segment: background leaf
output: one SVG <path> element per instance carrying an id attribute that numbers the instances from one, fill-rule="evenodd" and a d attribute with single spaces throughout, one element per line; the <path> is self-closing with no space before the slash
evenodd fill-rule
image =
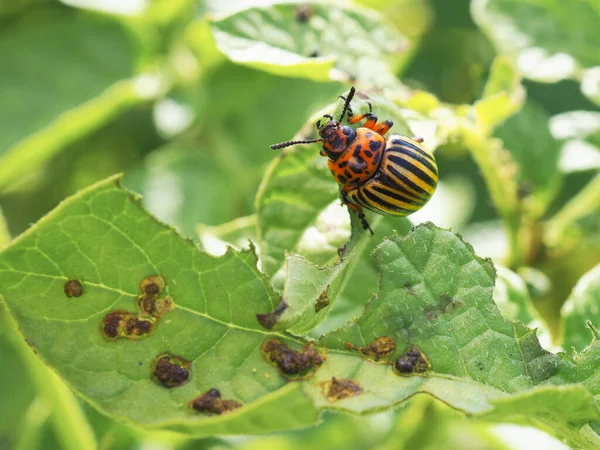
<path id="1" fill-rule="evenodd" d="M 333 74 L 334 79 L 355 79 L 378 84 L 396 84 L 392 77 L 394 55 L 406 50 L 408 43 L 406 39 L 372 11 L 356 7 L 310 2 L 294 2 L 281 4 L 277 3 L 266 7 L 249 8 L 213 21 L 213 31 L 219 49 L 235 62 L 266 70 L 275 74 L 308 78 L 321 81 L 329 79 L 333 66 L 341 73 Z M 345 23 L 339 28 L 338 23 Z"/>
<path id="2" fill-rule="evenodd" d="M 564 320 L 564 344 L 565 349 L 574 348 L 580 351 L 590 344 L 590 330 L 586 328 L 586 322 L 590 322 L 596 328 L 600 327 L 600 311 L 598 306 L 600 302 L 600 265 L 596 267 L 584 275 L 575 287 L 571 295 L 564 304 L 562 309 Z"/>
<path id="3" fill-rule="evenodd" d="M 125 28 L 116 22 L 91 16 L 74 16 L 71 12 L 47 10 L 39 12 L 3 27 L 0 38 L 0 55 L 11 62 L 0 67 L 0 82 L 12 87 L 6 91 L 0 112 L 0 190 L 11 188 L 63 147 L 106 121 L 127 106 L 140 101 L 140 93 L 135 90 L 130 78 L 135 74 L 136 46 Z M 21 51 L 27 47 L 27 54 Z"/>

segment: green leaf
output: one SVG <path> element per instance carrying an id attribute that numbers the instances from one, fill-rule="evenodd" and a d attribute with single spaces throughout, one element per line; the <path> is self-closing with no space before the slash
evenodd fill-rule
<path id="1" fill-rule="evenodd" d="M 539 106 L 530 100 L 526 104 L 522 110 L 510 118 L 495 131 L 495 136 L 502 139 L 504 147 L 509 150 L 518 166 L 519 195 L 522 200 L 522 206 L 531 218 L 537 219 L 542 216 L 560 188 L 562 176 L 558 166 L 561 147 L 560 143 L 551 134 L 549 128 L 549 115 Z"/>
<path id="2" fill-rule="evenodd" d="M 593 430 L 580 425 L 600 417 L 594 398 L 600 391 L 597 362 L 600 352 L 598 340 L 574 358 L 543 351 L 532 330 L 503 318 L 491 299 L 495 275 L 491 262 L 476 257 L 471 248 L 455 235 L 426 223 L 407 236 L 386 238 L 375 252 L 380 276 L 378 295 L 369 301 L 362 316 L 318 340 L 314 351 L 302 350 L 314 370 L 292 383 L 264 358 L 268 342 L 277 348 L 268 358 L 280 361 L 282 372 L 293 359 L 281 346 L 307 345 L 309 341 L 262 329 L 254 313 L 274 309 L 278 301 L 266 279 L 257 271 L 253 253 L 229 251 L 221 258 L 210 257 L 146 214 L 132 196 L 118 187 L 116 177 L 84 190 L 61 205 L 14 242 L 0 256 L 0 293 L 31 345 L 82 396 L 106 414 L 147 426 L 167 428 L 196 435 L 247 434 L 290 429 L 315 424 L 322 409 L 364 413 L 391 408 L 421 392 L 430 394 L 454 408 L 473 415 L 493 415 L 494 420 L 518 421 L 553 430 L 553 434 L 574 446 L 596 445 L 599 441 Z M 225 415 L 208 417 L 190 410 L 187 402 L 214 388 L 243 406 Z M 417 375 L 401 376 L 391 366 L 399 359 L 404 370 L 412 361 L 406 353 L 410 346 L 418 346 Z M 332 395 L 332 377 L 353 387 Z M 116 313 L 137 319 L 132 325 L 113 322 Z M 556 400 L 575 405 L 557 412 Z M 179 366 L 172 378 L 163 364 Z M 527 415 L 520 413 L 527 403 Z M 143 324 L 153 324 L 149 332 Z"/>
<path id="3" fill-rule="evenodd" d="M 316 411 L 297 383 L 287 386 L 274 367 L 264 361 L 260 347 L 265 338 L 278 335 L 265 332 L 256 320 L 254 312 L 273 308 L 277 301 L 270 288 L 255 267 L 256 261 L 252 252 L 229 252 L 220 259 L 199 252 L 196 247 L 150 217 L 139 206 L 139 201 L 117 186 L 118 179 L 113 178 L 85 190 L 64 203 L 14 242 L 0 256 L 0 292 L 23 333 L 42 358 L 55 368 L 77 392 L 107 415 L 154 427 L 167 427 L 200 435 L 251 433 L 309 425 L 316 420 Z M 165 351 L 189 361 L 194 382 L 168 389 L 152 381 L 153 362 Z M 163 294 L 169 296 L 175 309 L 158 318 L 135 311 L 141 283 L 147 276 L 162 276 L 166 283 Z M 240 410 L 221 417 L 205 418 L 186 407 L 189 401 L 212 388 L 218 388 L 226 399 L 235 399 L 245 405 Z M 139 327 L 140 336 L 123 328 L 122 334 L 132 339 L 111 339 L 102 335 L 113 336 L 105 320 L 119 309 L 155 325 L 150 333 Z M 290 406 L 289 413 L 282 413 L 281 404 Z"/>
<path id="4" fill-rule="evenodd" d="M 542 82 L 554 82 L 567 78 L 580 78 L 582 69 L 600 65 L 600 36 L 597 32 L 597 25 L 600 20 L 600 7 L 596 0 L 585 0 L 569 2 L 558 0 L 549 0 L 542 2 L 534 0 L 474 0 L 472 4 L 472 13 L 475 20 L 490 36 L 500 52 L 510 55 L 518 62 L 519 68 L 526 77 Z"/>
<path id="5" fill-rule="evenodd" d="M 514 64 L 506 57 L 499 56 L 494 61 L 490 70 L 490 75 L 484 89 L 482 98 L 474 103 L 474 108 L 476 112 L 479 123 L 485 132 L 489 133 L 508 118 L 516 113 L 523 105 L 525 96 L 525 92 L 520 82 L 520 77 Z"/>
<path id="6" fill-rule="evenodd" d="M 588 272 L 582 277 L 574 288 L 571 295 L 563 305 L 562 310 L 564 334 L 564 341 L 563 346 L 567 349 L 574 348 L 580 351 L 590 344 L 590 339 L 592 336 L 586 326 L 587 322 L 600 329 L 600 265 L 598 265 Z"/>
<path id="7" fill-rule="evenodd" d="M 213 32 L 218 48 L 232 61 L 280 75 L 308 78 L 321 81 L 336 79 L 346 81 L 354 79 L 385 86 L 398 84 L 393 74 L 397 68 L 398 56 L 409 47 L 407 40 L 376 13 L 368 9 L 347 5 L 339 6 L 334 3 L 304 2 L 273 3 L 269 6 L 248 8 L 213 21 Z"/>
<path id="8" fill-rule="evenodd" d="M 598 368 L 588 367 L 596 356 L 588 352 L 582 354 L 575 363 L 542 350 L 533 331 L 518 323 L 504 320 L 491 298 L 495 275 L 492 263 L 473 256 L 472 249 L 453 234 L 426 223 L 404 238 L 395 237 L 385 240 L 375 253 L 381 273 L 379 294 L 368 303 L 361 317 L 322 338 L 318 343 L 329 348 L 329 360 L 316 374 L 314 386 L 332 377 L 350 376 L 363 387 L 364 394 L 338 406 L 343 410 L 361 412 L 383 408 L 404 400 L 417 392 L 426 392 L 455 408 L 474 415 L 501 414 L 504 421 L 520 415 L 521 396 L 535 396 L 531 409 L 521 419 L 537 426 L 549 421 L 556 427 L 555 436 L 570 442 L 586 442 L 568 422 L 593 420 L 599 416 L 594 398 L 600 386 L 597 380 Z M 431 364 L 431 370 L 421 376 L 403 377 L 396 375 L 390 366 L 357 359 L 357 349 L 366 349 L 380 336 L 389 336 L 396 342 L 396 350 L 387 359 L 393 362 L 412 346 L 417 346 Z M 555 404 L 556 396 L 572 397 L 575 404 L 590 403 L 585 411 L 580 408 L 565 411 L 565 417 L 556 417 Z M 578 386 L 566 389 L 551 385 L 581 382 L 590 392 Z M 317 387 L 310 389 L 317 405 L 325 404 Z M 495 410 L 497 403 L 503 409 Z"/>
<path id="9" fill-rule="evenodd" d="M 517 320 L 530 327 L 536 316 L 525 281 L 516 273 L 502 266 L 496 265 L 497 275 L 493 298 L 501 313 L 506 318 L 512 320 Z"/>
<path id="10" fill-rule="evenodd" d="M 123 26 L 117 22 L 88 15 L 75 15 L 65 10 L 37 12 L 3 27 L 0 33 L 0 56 L 11 63 L 0 66 L 0 81 L 11 88 L 4 92 L 0 115 L 0 191 L 8 189 L 70 143 L 96 128 L 128 106 L 142 100 L 131 79 L 134 74 L 135 49 L 132 40 Z"/>

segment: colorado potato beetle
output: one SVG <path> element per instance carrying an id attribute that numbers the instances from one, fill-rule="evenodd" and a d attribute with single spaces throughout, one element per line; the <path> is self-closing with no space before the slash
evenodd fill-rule
<path id="1" fill-rule="evenodd" d="M 327 114 L 323 116 L 328 121 L 322 125 L 321 120 L 316 123 L 320 139 L 287 141 L 270 146 L 275 150 L 297 144 L 324 142 L 320 155 L 328 157 L 328 166 L 333 176 L 339 185 L 342 202 L 358 213 L 364 228 L 372 232 L 363 212 L 363 207 L 379 214 L 403 217 L 409 215 L 422 208 L 432 196 L 436 188 L 438 180 L 438 171 L 435 159 L 422 145 L 423 139 L 392 134 L 386 140 L 385 135 L 393 125 L 391 119 L 379 122 L 369 103 L 370 112 L 354 116 L 350 104 L 356 92 L 353 86 L 345 100 L 342 112 L 338 120 Z M 347 125 L 342 125 L 342 121 L 346 115 L 348 124 L 355 124 L 366 119 L 362 126 L 355 129 Z"/>

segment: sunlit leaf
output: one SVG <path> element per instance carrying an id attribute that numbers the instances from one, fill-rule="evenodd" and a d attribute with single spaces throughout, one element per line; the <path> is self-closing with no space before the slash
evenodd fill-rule
<path id="1" fill-rule="evenodd" d="M 213 23 L 213 32 L 219 49 L 233 61 L 242 64 L 248 65 L 280 75 L 301 77 L 324 81 L 333 78 L 347 81 L 353 79 L 381 85 L 395 85 L 396 81 L 393 74 L 400 54 L 407 49 L 408 41 L 381 17 L 371 10 L 348 5 L 330 4 L 315 2 L 276 3 L 267 6 L 244 9 L 222 18 L 217 18 Z"/>

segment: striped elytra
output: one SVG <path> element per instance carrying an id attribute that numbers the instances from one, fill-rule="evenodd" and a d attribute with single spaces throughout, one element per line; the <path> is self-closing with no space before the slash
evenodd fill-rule
<path id="1" fill-rule="evenodd" d="M 436 188 L 438 180 L 438 171 L 434 157 L 422 146 L 417 142 L 405 136 L 394 134 L 387 139 L 379 168 L 373 176 L 365 182 L 347 190 L 347 195 L 350 201 L 370 210 L 381 214 L 399 216 L 407 216 L 422 208 L 432 196 Z"/>
<path id="2" fill-rule="evenodd" d="M 320 154 L 328 159 L 328 167 L 333 177 L 340 186 L 340 195 L 343 203 L 356 213 L 361 221 L 363 228 L 374 234 L 362 209 L 367 209 L 380 214 L 398 216 L 406 216 L 422 208 L 432 196 L 438 184 L 438 170 L 434 157 L 420 144 L 424 139 L 406 137 L 394 133 L 386 140 L 385 136 L 393 125 L 391 119 L 379 121 L 368 102 L 369 112 L 355 115 L 350 105 L 356 91 L 353 86 L 344 100 L 342 112 L 337 120 L 329 114 L 322 115 L 328 122 L 317 121 L 316 125 L 320 137 L 316 139 L 286 141 L 270 146 L 275 150 L 298 144 L 324 143 Z M 356 129 L 350 126 L 364 120 L 364 124 Z M 348 126 L 341 123 L 347 113 Z"/>

